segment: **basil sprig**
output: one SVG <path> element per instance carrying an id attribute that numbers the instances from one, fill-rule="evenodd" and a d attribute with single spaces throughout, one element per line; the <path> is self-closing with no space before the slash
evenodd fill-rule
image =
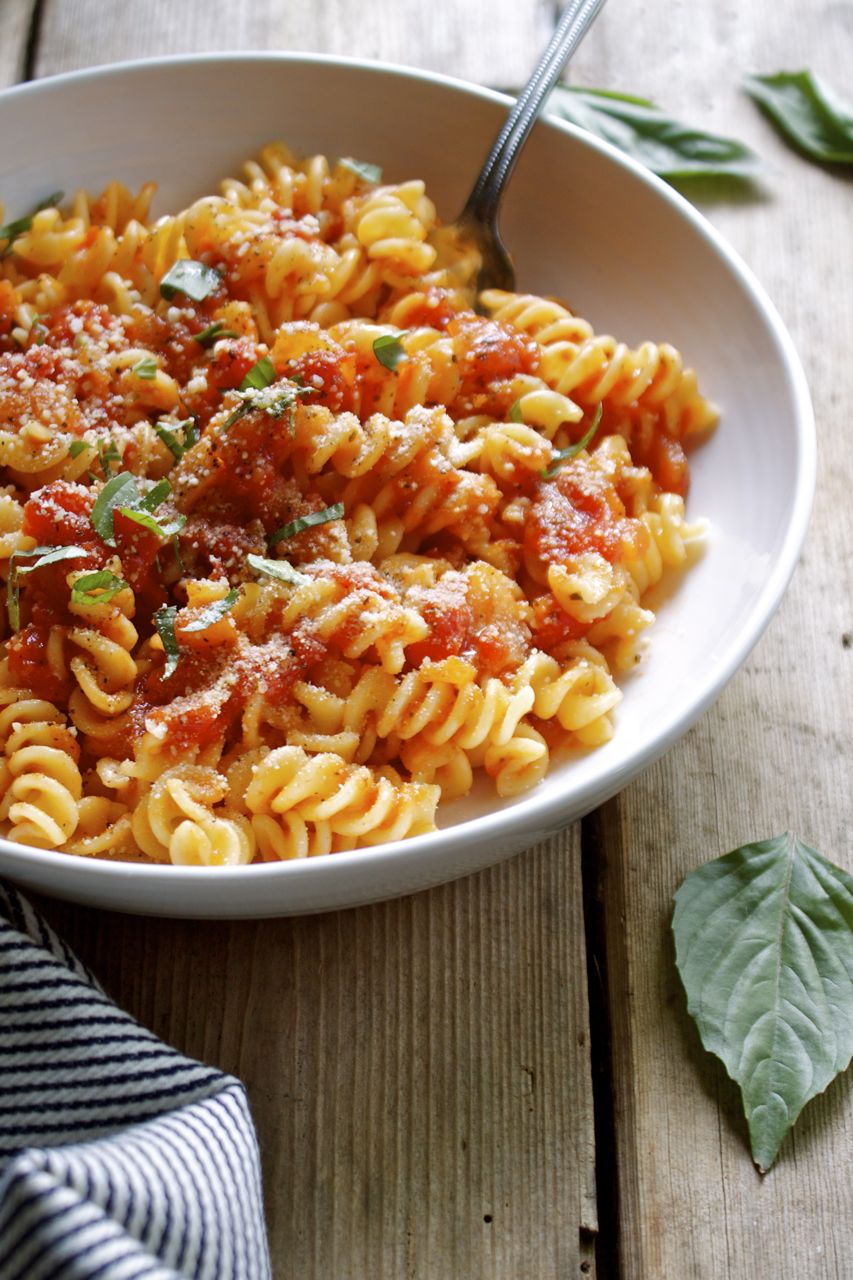
<path id="1" fill-rule="evenodd" d="M 733 177 L 737 179 L 750 179 L 759 171 L 759 159 L 741 142 L 689 126 L 674 119 L 650 100 L 616 92 L 560 86 L 551 92 L 546 108 L 548 112 L 568 121 L 609 142 L 654 172 L 669 180 L 702 177 Z"/>
<path id="2" fill-rule="evenodd" d="M 117 594 L 126 588 L 128 584 L 110 570 L 104 569 L 81 575 L 72 585 L 71 598 L 72 604 L 89 606 L 107 603 Z"/>
<path id="3" fill-rule="evenodd" d="M 256 573 L 263 574 L 279 581 L 292 585 L 298 586 L 308 581 L 308 577 L 298 571 L 286 561 L 273 560 L 260 557 L 250 553 L 247 557 L 247 563 Z"/>
<path id="4" fill-rule="evenodd" d="M 68 559 L 86 557 L 90 554 L 86 549 L 75 545 L 54 547 L 50 546 L 38 546 L 25 551 L 16 549 L 9 558 L 7 586 L 7 609 L 10 625 L 13 631 L 20 630 L 20 578 L 48 565 Z M 20 560 L 34 556 L 38 557 L 33 564 L 22 564 Z"/>
<path id="5" fill-rule="evenodd" d="M 153 614 L 153 620 L 167 657 L 163 672 L 163 677 L 168 679 L 177 669 L 180 658 L 180 651 L 176 637 L 175 622 L 178 608 L 174 605 L 163 605 Z"/>
<path id="6" fill-rule="evenodd" d="M 269 539 L 269 546 L 273 547 L 279 543 L 292 537 L 308 528 L 343 518 L 344 514 L 344 505 L 340 502 L 321 510 L 301 516 L 287 523 L 272 534 Z"/>
<path id="7" fill-rule="evenodd" d="M 64 192 L 56 191 L 38 203 L 30 213 L 18 219 L 12 221 L 0 227 L 0 240 L 4 240 L 9 242 L 4 254 L 11 252 L 12 242 L 18 236 L 30 230 L 35 214 L 47 208 L 53 208 L 60 203 L 64 196 Z"/>
<path id="8" fill-rule="evenodd" d="M 372 185 L 378 184 L 382 177 L 382 168 L 377 165 L 355 159 L 351 157 L 340 157 L 338 161 L 339 165 L 347 169 L 366 182 Z"/>
<path id="9" fill-rule="evenodd" d="M 197 619 L 181 627 L 182 632 L 199 632 L 207 629 L 226 616 L 240 597 L 240 589 L 236 587 L 229 590 L 223 598 L 212 602 L 205 607 Z"/>
<path id="10" fill-rule="evenodd" d="M 843 101 L 825 83 L 808 70 L 747 77 L 746 90 L 786 140 L 807 157 L 819 163 L 853 165 L 853 103 Z"/>
<path id="11" fill-rule="evenodd" d="M 400 363 L 408 358 L 407 354 L 400 341 L 403 331 L 395 329 L 376 338 L 372 345 L 373 353 L 380 364 L 390 371 L 394 372 Z"/>
<path id="12" fill-rule="evenodd" d="M 179 292 L 197 302 L 203 301 L 220 287 L 222 279 L 218 271 L 201 262 L 190 259 L 178 259 L 162 278 L 159 287 L 161 296 L 167 300 L 172 300 Z"/>
<path id="13" fill-rule="evenodd" d="M 114 516 L 117 511 L 156 534 L 164 540 L 173 536 L 184 526 L 185 518 L 182 514 L 166 522 L 157 521 L 151 513 L 159 507 L 172 490 L 168 480 L 162 479 L 146 494 L 141 494 L 134 476 L 127 472 L 123 472 L 108 481 L 103 487 L 92 509 L 91 521 L 95 530 L 105 543 L 115 547 Z"/>
<path id="14" fill-rule="evenodd" d="M 591 424 L 581 439 L 569 446 L 555 453 L 549 466 L 540 473 L 543 479 L 550 480 L 556 476 L 564 462 L 574 457 L 587 447 L 594 436 L 600 422 L 602 414 L 602 405 L 598 404 L 597 408 Z"/>

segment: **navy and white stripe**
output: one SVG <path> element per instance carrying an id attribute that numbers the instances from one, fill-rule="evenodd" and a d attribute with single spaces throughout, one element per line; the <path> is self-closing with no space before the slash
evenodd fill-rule
<path id="1" fill-rule="evenodd" d="M 90 973 L 14 890 L 0 886 L 0 1280 L 178 1280 L 264 1280 L 270 1273 L 263 1218 L 257 1144 L 243 1087 L 237 1080 L 181 1056 L 109 1002 Z"/>

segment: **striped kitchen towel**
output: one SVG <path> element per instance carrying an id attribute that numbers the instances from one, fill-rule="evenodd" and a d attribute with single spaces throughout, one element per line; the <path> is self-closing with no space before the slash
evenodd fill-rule
<path id="1" fill-rule="evenodd" d="M 263 1218 L 257 1143 L 241 1082 L 181 1056 L 116 1008 L 94 979 L 16 891 L 0 886 L 0 1280 L 175 1280 L 180 1277 L 220 1280 L 260 1280 L 270 1274 Z"/>

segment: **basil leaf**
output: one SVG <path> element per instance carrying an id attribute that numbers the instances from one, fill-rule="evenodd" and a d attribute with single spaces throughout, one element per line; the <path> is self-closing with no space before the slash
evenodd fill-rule
<path id="1" fill-rule="evenodd" d="M 12 241 L 18 236 L 31 229 L 34 215 L 44 209 L 54 207 L 60 203 L 64 197 L 64 192 L 56 191 L 38 203 L 34 208 L 31 213 L 0 227 L 0 240 Z"/>
<path id="2" fill-rule="evenodd" d="M 155 625 L 166 655 L 166 661 L 163 672 L 164 678 L 168 679 L 177 669 L 180 658 L 180 652 L 175 631 L 175 621 L 177 613 L 177 607 L 173 605 L 163 605 L 154 613 L 153 618 Z"/>
<path id="3" fill-rule="evenodd" d="M 730 1076 L 740 1085 L 754 1159 L 761 1172 L 770 1168 L 782 1142 L 806 1102 L 819 1093 L 849 1064 L 853 1050 L 853 878 L 790 833 L 739 848 L 691 872 L 677 892 L 672 924 L 678 969 L 704 1046 L 722 1060 Z"/>
<path id="4" fill-rule="evenodd" d="M 159 521 L 142 509 L 131 507 L 122 507 L 118 509 L 121 515 L 133 521 L 156 535 L 165 541 L 172 537 L 181 530 L 186 522 L 186 516 L 178 515 L 172 519 L 164 522 Z"/>
<path id="5" fill-rule="evenodd" d="M 297 518 L 281 527 L 269 537 L 269 547 L 275 546 L 280 542 L 296 535 L 305 529 L 343 518 L 344 514 L 344 506 L 341 502 L 323 509 Z"/>
<path id="6" fill-rule="evenodd" d="M 132 368 L 132 372 L 142 379 L 147 380 L 154 380 L 159 369 L 159 366 L 155 357 L 149 354 L 141 358 Z"/>
<path id="7" fill-rule="evenodd" d="M 125 509 L 138 503 L 140 499 L 139 491 L 135 479 L 131 474 L 123 472 L 107 481 L 101 490 L 91 512 L 91 522 L 96 532 L 104 542 L 115 547 L 114 522 L 114 513 L 116 509 Z"/>
<path id="8" fill-rule="evenodd" d="M 221 599 L 213 602 L 205 607 L 197 619 L 181 628 L 182 632 L 196 632 L 204 630 L 213 625 L 224 617 L 238 600 L 240 595 L 240 588 L 233 588 Z"/>
<path id="9" fill-rule="evenodd" d="M 546 108 L 548 112 L 572 123 L 607 141 L 664 178 L 677 179 L 701 176 L 752 178 L 760 168 L 758 158 L 741 142 L 697 129 L 679 122 L 649 100 L 607 91 L 559 86 L 551 92 Z"/>
<path id="10" fill-rule="evenodd" d="M 186 451 L 199 441 L 197 423 L 193 417 L 184 422 L 177 424 L 183 433 L 183 441 L 179 440 L 173 432 L 161 424 L 155 424 L 155 432 L 173 455 L 176 460 L 180 460 Z"/>
<path id="11" fill-rule="evenodd" d="M 93 447 L 89 442 L 80 439 L 76 439 L 69 445 L 69 456 L 73 459 L 77 458 L 80 454 Z"/>
<path id="12" fill-rule="evenodd" d="M 157 435 L 170 451 L 176 460 L 180 460 L 186 450 L 186 445 L 180 442 L 174 434 L 162 425 L 158 424 L 154 426 Z"/>
<path id="13" fill-rule="evenodd" d="M 853 103 L 844 102 L 823 82 L 809 71 L 750 76 L 746 82 L 747 91 L 778 130 L 794 147 L 811 159 L 826 164 L 853 164 Z"/>
<path id="14" fill-rule="evenodd" d="M 374 164 L 357 160 L 351 157 L 339 157 L 338 164 L 347 169 L 366 182 L 374 185 L 380 183 L 382 176 L 382 168 Z"/>
<path id="15" fill-rule="evenodd" d="M 221 283 L 221 276 L 216 270 L 201 262 L 190 259 L 178 259 L 161 280 L 159 288 L 161 296 L 167 300 L 172 300 L 179 291 L 194 301 L 201 302 L 218 289 Z"/>
<path id="16" fill-rule="evenodd" d="M 71 594 L 71 600 L 73 604 L 90 606 L 109 602 L 114 596 L 127 587 L 127 583 L 111 571 L 105 569 L 81 575 L 73 584 Z"/>
<path id="17" fill-rule="evenodd" d="M 239 336 L 235 331 L 225 328 L 223 321 L 219 320 L 213 322 L 195 336 L 195 341 L 205 348 L 212 346 L 219 338 L 238 338 Z"/>
<path id="18" fill-rule="evenodd" d="M 556 452 L 549 467 L 540 473 L 543 479 L 549 480 L 555 477 L 564 462 L 574 457 L 587 447 L 594 436 L 600 422 L 602 414 L 602 405 L 599 403 L 590 426 L 581 439 L 562 450 Z"/>
<path id="19" fill-rule="evenodd" d="M 20 576 L 31 573 L 40 568 L 63 560 L 80 557 L 87 557 L 90 553 L 85 549 L 75 545 L 58 547 L 40 546 L 26 550 L 15 550 L 9 558 L 7 586 L 7 609 L 10 625 L 13 631 L 18 631 L 20 627 L 20 601 L 19 596 Z M 34 564 L 22 565 L 19 560 L 33 556 L 39 557 Z"/>
<path id="20" fill-rule="evenodd" d="M 395 330 L 375 338 L 372 345 L 374 354 L 379 363 L 389 370 L 393 372 L 402 361 L 407 359 L 407 355 L 399 340 L 402 331 Z"/>
<path id="21" fill-rule="evenodd" d="M 171 492 L 171 486 L 168 480 L 164 478 L 159 481 L 143 496 L 139 500 L 138 506 L 140 510 L 152 512 L 157 509 Z"/>
<path id="22" fill-rule="evenodd" d="M 247 373 L 240 384 L 239 391 L 256 390 L 263 390 L 276 380 L 276 371 L 270 357 L 267 355 L 260 358 Z"/>
<path id="23" fill-rule="evenodd" d="M 105 478 L 109 479 L 111 475 L 111 463 L 121 464 L 123 459 L 114 441 L 108 441 L 105 448 L 99 444 L 98 449 L 98 454 L 102 470 Z"/>
<path id="24" fill-rule="evenodd" d="M 520 401 L 518 398 L 511 406 L 508 413 L 508 422 L 521 423 L 524 421 L 520 407 Z"/>
<path id="25" fill-rule="evenodd" d="M 266 559 L 250 553 L 247 557 L 247 563 L 256 573 L 260 573 L 291 585 L 300 585 L 308 581 L 307 576 L 297 571 L 288 562 L 284 561 Z"/>

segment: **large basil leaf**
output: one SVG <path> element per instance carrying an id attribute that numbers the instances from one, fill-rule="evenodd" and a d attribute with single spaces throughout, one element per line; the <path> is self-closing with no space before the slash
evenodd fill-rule
<path id="1" fill-rule="evenodd" d="M 677 121 L 648 99 L 608 91 L 559 86 L 552 91 L 546 110 L 606 140 L 659 175 L 670 180 L 700 177 L 752 178 L 760 168 L 757 157 L 741 142 L 697 129 Z"/>
<path id="2" fill-rule="evenodd" d="M 752 76 L 747 79 L 747 90 L 782 135 L 799 150 L 820 163 L 853 164 L 853 105 L 840 100 L 827 85 L 807 71 Z"/>
<path id="3" fill-rule="evenodd" d="M 819 1093 L 849 1064 L 853 1050 L 853 878 L 789 833 L 776 838 L 744 846 L 691 872 L 676 894 L 673 921 L 677 964 L 703 1044 L 722 1060 L 732 1078 L 740 1085 L 754 1160 L 763 1172 L 771 1166 L 784 1138 L 807 1101 Z"/>

